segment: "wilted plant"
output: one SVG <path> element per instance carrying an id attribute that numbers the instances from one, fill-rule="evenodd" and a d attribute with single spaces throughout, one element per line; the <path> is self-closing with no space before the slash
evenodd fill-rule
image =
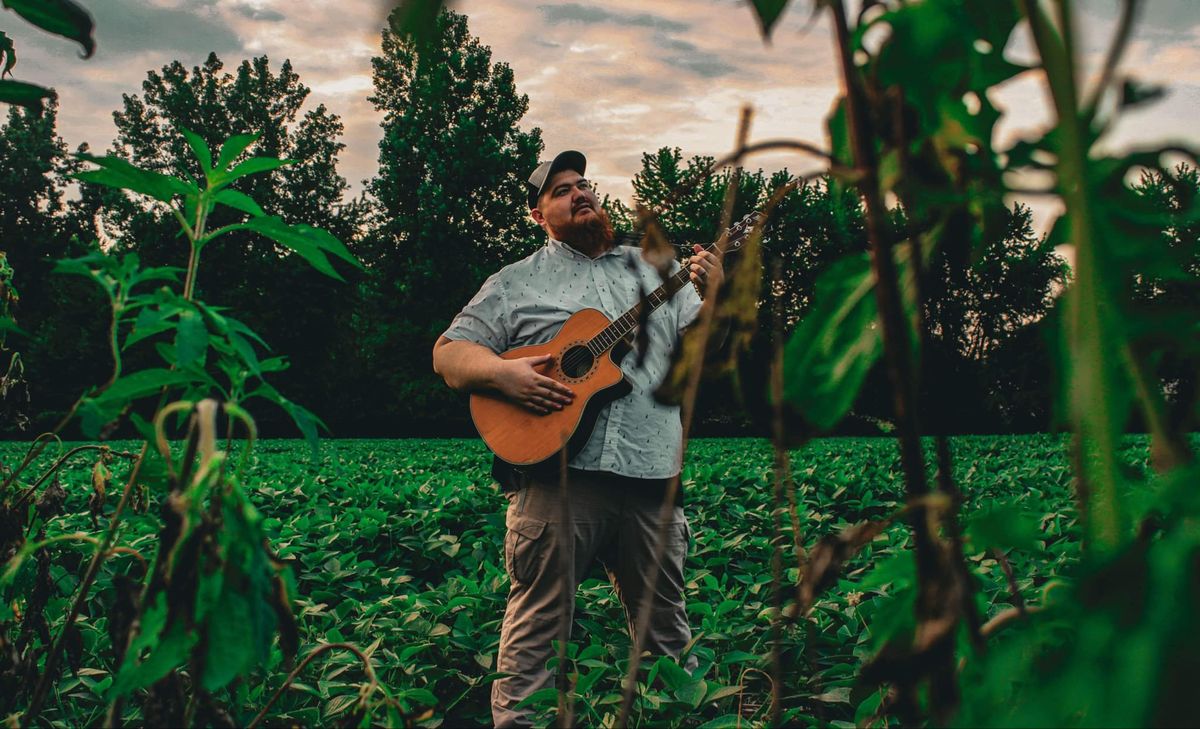
<path id="1" fill-rule="evenodd" d="M 108 380 L 84 394 L 54 431 L 36 439 L 23 461 L 5 472 L 0 504 L 5 568 L 0 580 L 4 608 L 0 620 L 19 632 L 11 645 L 6 634 L 0 674 L 13 679 L 5 700 L 10 709 L 28 695 L 22 722 L 33 722 L 59 675 L 59 659 L 64 650 L 73 670 L 81 664 L 77 615 L 104 562 L 117 554 L 134 554 L 138 567 L 112 577 L 116 599 L 108 622 L 116 667 L 109 691 L 109 722 L 119 721 L 124 698 L 149 690 L 141 710 L 146 719 L 169 724 L 230 721 L 211 694 L 264 662 L 276 634 L 289 661 L 299 646 L 291 608 L 290 572 L 272 553 L 244 485 L 255 425 L 242 404 L 260 397 L 283 407 L 315 448 L 319 419 L 278 392 L 265 377 L 287 366 L 284 357 L 261 358 L 262 339 L 226 311 L 195 296 L 204 249 L 230 230 L 249 229 L 302 256 L 321 272 L 339 279 L 330 257 L 358 266 L 344 244 L 322 229 L 284 223 L 232 186 L 245 176 L 277 169 L 290 161 L 244 155 L 256 136 L 238 134 L 224 143 L 215 158 L 199 136 L 182 130 L 205 175 L 199 183 L 145 170 L 117 157 L 80 156 L 97 168 L 76 174 L 78 180 L 133 192 L 173 213 L 188 244 L 187 268 L 141 266 L 137 254 L 113 255 L 100 251 L 58 263 L 58 272 L 89 277 L 105 292 L 111 311 L 109 338 L 113 366 Z M 103 538 L 77 533 L 46 538 L 46 524 L 61 512 L 65 495 L 56 471 L 74 455 L 88 450 L 100 452 L 92 472 L 92 520 L 104 514 L 114 478 L 113 459 L 117 454 L 133 462 Z M 96 545 L 59 635 L 51 639 L 45 610 L 52 548 L 63 540 Z M 64 455 L 30 483 L 23 476 L 40 452 L 77 414 L 85 436 L 106 437 L 128 419 L 145 440 L 140 453 L 116 453 L 105 446 L 81 446 Z M 138 551 L 117 544 L 118 528 L 132 494 L 147 487 L 160 495 L 163 521 L 156 552 L 148 559 Z M 230 439 L 237 424 L 243 429 L 245 449 L 235 464 L 217 445 L 219 414 Z M 161 364 L 126 373 L 126 353 L 152 344 Z M 191 413 L 183 454 L 173 455 L 167 436 L 171 423 Z M 246 213 L 246 220 L 210 230 L 208 217 L 218 204 Z"/>

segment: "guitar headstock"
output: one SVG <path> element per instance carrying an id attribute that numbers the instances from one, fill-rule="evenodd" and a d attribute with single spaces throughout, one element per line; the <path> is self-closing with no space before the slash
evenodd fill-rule
<path id="1" fill-rule="evenodd" d="M 761 211 L 752 211 L 730 227 L 727 232 L 728 236 L 725 252 L 737 251 L 742 247 L 752 231 L 765 217 Z M 619 234 L 617 243 L 625 245 L 641 246 L 643 234 L 636 230 L 631 232 Z M 691 245 L 681 244 L 676 247 L 686 255 L 691 255 Z M 716 243 L 708 245 L 709 250 L 715 250 Z"/>
<path id="2" fill-rule="evenodd" d="M 729 228 L 726 249 L 727 253 L 731 251 L 740 249 L 752 231 L 760 222 L 764 217 L 763 213 L 756 210 L 748 214 Z"/>

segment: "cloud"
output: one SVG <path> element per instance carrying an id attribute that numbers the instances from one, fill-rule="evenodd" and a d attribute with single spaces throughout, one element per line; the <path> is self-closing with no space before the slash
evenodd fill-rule
<path id="1" fill-rule="evenodd" d="M 538 9 L 548 24 L 555 25 L 570 23 L 588 25 L 600 24 L 655 29 L 663 31 L 678 32 L 686 31 L 691 27 L 690 23 L 678 22 L 659 16 L 646 13 L 627 13 L 613 12 L 596 6 L 575 4 L 563 4 L 561 5 L 539 5 Z"/>
<path id="2" fill-rule="evenodd" d="M 608 0 L 603 4 L 509 0 L 459 0 L 450 7 L 468 16 L 470 31 L 492 50 L 494 60 L 512 67 L 519 92 L 530 97 L 522 127 L 541 127 L 548 154 L 577 147 L 589 155 L 589 170 L 607 192 L 627 200 L 643 153 L 678 145 L 686 155 L 722 156 L 732 148 L 741 106 L 754 107 L 751 139 L 798 138 L 825 146 L 824 118 L 839 90 L 830 29 L 823 12 L 814 21 L 805 3 L 791 3 L 774 30 L 770 45 L 763 43 L 750 5 L 743 0 Z M 190 68 L 214 49 L 231 69 L 244 58 L 267 54 L 276 68 L 286 58 L 312 91 L 307 106 L 323 103 L 342 118 L 346 129 L 339 169 L 357 191 L 377 167 L 380 116 L 365 99 L 371 92 L 371 57 L 379 52 L 380 34 L 391 0 L 82 0 L 96 16 L 99 48 L 94 59 L 80 61 L 77 46 L 14 21 L 4 28 L 17 42 L 19 78 L 57 87 L 61 96 L 60 131 L 72 146 L 85 140 L 102 149 L 114 135 L 111 117 L 125 93 L 138 93 L 146 72 L 178 59 Z M 1134 112 L 1110 134 L 1115 143 L 1144 145 L 1165 137 L 1196 140 L 1193 121 L 1200 113 L 1200 1 L 1158 0 L 1146 4 L 1123 65 L 1141 80 L 1166 84 L 1171 89 L 1165 101 Z M 995 91 L 992 100 L 1008 114 L 998 132 L 1008 142 L 1037 134 L 1053 122 L 1040 74 L 1033 71 Z M 1079 3 L 1080 47 L 1086 51 L 1085 77 L 1095 73 L 1112 37 L 1117 3 Z M 749 159 L 749 165 L 807 171 L 815 162 L 792 154 Z M 1005 53 L 1018 59 L 1033 54 L 1029 41 L 1018 39 Z"/>
<path id="3" fill-rule="evenodd" d="M 267 8 L 254 6 L 247 4 L 234 5 L 233 11 L 247 19 L 260 21 L 273 22 L 279 22 L 285 20 L 286 16 L 281 12 Z"/>
<path id="4" fill-rule="evenodd" d="M 471 0 L 455 7 L 469 16 L 471 30 L 493 49 L 495 58 L 511 63 L 520 91 L 530 96 L 526 125 L 542 127 L 548 155 L 573 146 L 588 149 L 591 175 L 597 179 L 602 190 L 627 200 L 632 191 L 628 180 L 641 168 L 641 155 L 664 146 L 680 146 L 685 154 L 725 155 L 733 144 L 741 105 L 755 105 L 754 138 L 798 137 L 824 144 L 823 120 L 836 93 L 836 78 L 829 38 L 820 22 L 807 33 L 808 13 L 791 11 L 784 16 L 770 46 L 764 45 L 752 13 L 744 2 L 657 2 L 649 15 L 636 0 L 613 0 L 600 8 L 570 3 L 526 8 L 520 4 Z M 794 155 L 752 159 L 752 165 L 800 169 L 811 163 Z M 525 40 L 531 36 L 561 51 L 533 47 Z"/>
<path id="5" fill-rule="evenodd" d="M 203 58 L 209 52 L 228 53 L 237 49 L 236 37 L 232 26 L 217 14 L 212 3 L 198 2 L 175 6 L 158 4 L 141 0 L 107 0 L 88 3 L 88 8 L 93 14 L 96 24 L 97 54 L 104 54 L 108 58 L 136 56 L 153 51 L 168 51 L 181 60 Z"/>

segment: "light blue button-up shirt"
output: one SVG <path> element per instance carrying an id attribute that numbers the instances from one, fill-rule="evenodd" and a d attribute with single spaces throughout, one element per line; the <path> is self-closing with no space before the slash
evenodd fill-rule
<path id="1" fill-rule="evenodd" d="M 613 320 L 625 313 L 643 297 L 663 284 L 657 270 L 643 259 L 639 247 L 619 246 L 594 259 L 552 238 L 545 246 L 526 258 L 504 268 L 486 280 L 479 291 L 450 324 L 444 335 L 447 339 L 471 341 L 499 353 L 518 347 L 550 341 L 571 315 L 585 308 L 597 309 Z M 672 299 L 654 311 L 648 319 L 647 350 L 640 359 L 637 349 L 626 355 L 620 366 L 633 391 L 606 406 L 599 414 L 590 439 L 568 465 L 577 469 L 609 472 L 636 478 L 668 478 L 680 472 L 682 429 L 678 407 L 658 403 L 652 395 L 668 371 L 679 333 L 696 318 L 702 303 L 693 286 L 683 286 Z M 671 274 L 681 266 L 673 261 Z"/>

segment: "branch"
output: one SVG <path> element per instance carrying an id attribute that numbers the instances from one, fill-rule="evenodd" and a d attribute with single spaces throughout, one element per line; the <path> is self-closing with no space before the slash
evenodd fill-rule
<path id="1" fill-rule="evenodd" d="M 85 445 L 76 447 L 61 457 L 32 485 L 14 501 L 14 508 L 19 508 L 36 490 L 50 476 L 57 470 L 73 455 L 79 452 L 91 450 L 107 450 L 113 455 L 128 458 L 137 458 L 137 454 L 125 451 L 112 451 L 110 447 L 105 445 Z"/>
<path id="2" fill-rule="evenodd" d="M 289 675 L 254 718 L 247 724 L 247 729 L 252 729 L 258 725 L 265 715 L 286 689 L 290 687 L 303 670 L 319 655 L 334 649 L 346 650 L 354 654 L 360 661 L 368 681 L 365 695 L 369 695 L 379 686 L 375 673 L 368 657 L 355 645 L 347 643 L 326 643 L 317 647 L 305 657 Z"/>
<path id="3" fill-rule="evenodd" d="M 686 451 L 706 347 L 712 332 L 718 294 L 715 280 L 708 277 L 699 317 L 697 337 L 699 342 L 694 351 L 696 360 L 688 371 L 688 378 L 680 411 L 682 426 L 681 460 Z M 628 669 L 626 675 L 621 707 L 615 725 L 626 727 L 637 684 L 637 675 L 641 662 L 641 652 L 649 626 L 653 602 L 658 586 L 659 569 L 649 569 L 647 573 L 637 615 L 637 622 L 631 641 Z M 652 565 L 661 565 L 665 551 L 667 527 L 671 523 L 682 472 L 678 472 L 668 480 L 659 514 L 659 521 Z M 722 230 L 727 230 L 730 224 L 737 190 L 736 175 L 727 190 L 722 218 Z M 736 150 L 745 149 L 750 126 L 751 112 L 750 107 L 743 107 L 738 128 Z M 718 241 L 718 258 L 723 258 L 729 235 L 725 232 Z"/>
<path id="4" fill-rule="evenodd" d="M 1027 606 L 1022 609 L 1014 606 L 1003 611 L 994 616 L 983 625 L 980 630 L 982 636 L 988 638 L 1011 624 L 1024 617 L 1041 612 L 1044 608 L 1037 606 Z"/>
<path id="5" fill-rule="evenodd" d="M 1105 60 L 1100 77 L 1084 105 L 1084 117 L 1090 121 L 1094 116 L 1105 89 L 1112 82 L 1112 77 L 1126 48 L 1132 33 L 1133 22 L 1139 0 L 1123 0 L 1121 14 L 1116 29 L 1113 40 Z"/>

